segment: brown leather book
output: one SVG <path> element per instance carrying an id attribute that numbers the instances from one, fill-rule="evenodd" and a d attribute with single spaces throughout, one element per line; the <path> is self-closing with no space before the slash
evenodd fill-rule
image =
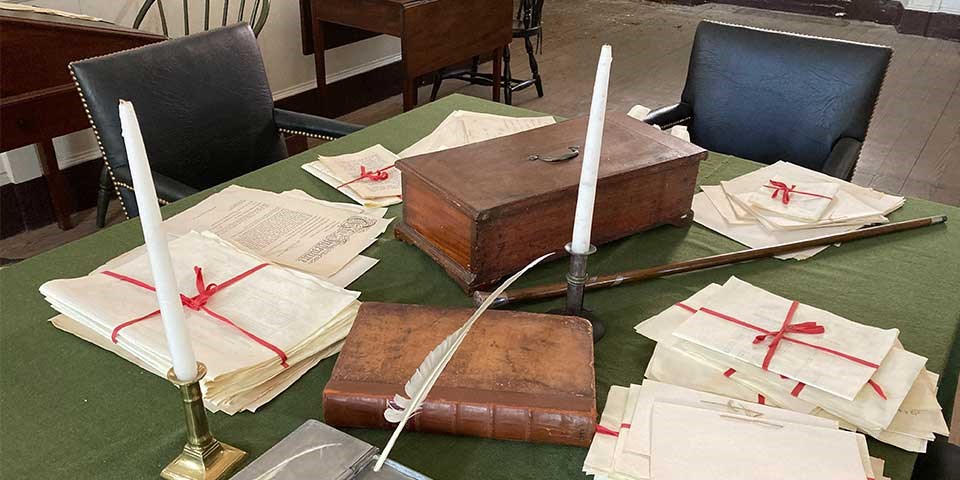
<path id="1" fill-rule="evenodd" d="M 576 317 L 493 310 L 485 312 L 475 324 L 428 395 L 421 412 L 408 421 L 407 430 L 464 435 L 534 442 L 589 446 L 595 430 L 596 408 L 592 333 L 589 321 Z M 323 413 L 326 424 L 343 427 L 396 428 L 382 416 L 394 394 L 403 394 L 403 386 L 431 350 L 466 321 L 473 310 L 426 306 L 367 302 L 363 304 L 323 393 Z"/>

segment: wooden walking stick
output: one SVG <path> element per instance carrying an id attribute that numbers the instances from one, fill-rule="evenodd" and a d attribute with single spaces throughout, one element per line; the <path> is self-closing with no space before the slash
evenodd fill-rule
<path id="1" fill-rule="evenodd" d="M 944 214 L 864 228 L 850 232 L 828 235 L 805 240 L 711 256 L 652 267 L 611 274 L 590 277 L 584 286 L 585 290 L 613 287 L 625 283 L 652 279 L 674 274 L 683 273 L 799 251 L 820 246 L 845 242 L 913 229 L 946 222 L 947 218 Z M 491 305 L 496 308 L 515 302 L 563 296 L 566 292 L 567 282 L 504 291 Z M 480 305 L 491 293 L 478 291 L 473 296 L 475 303 Z"/>

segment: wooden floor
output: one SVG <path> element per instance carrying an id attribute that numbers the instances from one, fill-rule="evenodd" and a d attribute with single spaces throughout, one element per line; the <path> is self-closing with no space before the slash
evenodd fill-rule
<path id="1" fill-rule="evenodd" d="M 514 94 L 514 105 L 567 117 L 582 115 L 588 112 L 597 56 L 601 43 L 613 44 L 614 59 L 608 103 L 610 110 L 626 111 L 635 104 L 656 107 L 676 102 L 682 88 L 696 23 L 703 19 L 893 46 L 895 52 L 853 182 L 885 190 L 960 206 L 960 43 L 898 34 L 893 27 L 836 18 L 815 17 L 716 4 L 687 7 L 630 0 L 550 0 L 545 6 L 543 51 L 539 58 L 546 96 L 538 99 L 533 88 Z M 52 226 L 0 240 L 0 258 L 26 258 L 94 231 L 92 210 L 75 213 L 76 228 L 65 233 Z M 371 124 L 401 113 L 401 99 L 397 96 L 342 117 L 356 123 Z M 489 89 L 448 80 L 443 86 L 441 96 L 456 92 L 488 98 Z M 522 44 L 513 45 L 513 71 L 516 79 L 530 76 Z M 113 224 L 123 217 L 115 207 L 109 218 Z M 420 90 L 421 101 L 429 99 L 429 87 Z"/>
<path id="2" fill-rule="evenodd" d="M 960 206 L 960 43 L 900 34 L 891 26 L 833 18 L 817 17 L 717 4 L 687 7 L 629 0 L 551 0 L 545 5 L 543 53 L 538 57 L 546 95 L 539 99 L 532 88 L 514 95 L 514 105 L 567 117 L 587 114 L 600 44 L 611 43 L 614 57 L 607 108 L 624 112 L 637 103 L 653 108 L 677 102 L 682 89 L 696 25 L 702 19 L 891 46 L 895 51 L 862 153 L 853 182 L 887 191 Z M 365 125 L 400 114 L 401 101 L 397 96 L 348 115 L 344 118 Z M 489 96 L 489 89 L 447 80 L 440 95 L 457 92 L 478 96 Z M 515 42 L 512 51 L 514 78 L 530 77 L 522 43 Z M 429 87 L 420 90 L 420 99 L 428 99 Z"/>

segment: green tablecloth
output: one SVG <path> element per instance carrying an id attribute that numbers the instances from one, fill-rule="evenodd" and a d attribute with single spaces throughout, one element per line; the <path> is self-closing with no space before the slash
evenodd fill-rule
<path id="1" fill-rule="evenodd" d="M 185 436 L 176 392 L 169 383 L 105 351 L 58 330 L 45 321 L 55 314 L 37 290 L 48 279 L 82 276 L 109 259 L 142 243 L 138 221 L 129 221 L 0 271 L 0 478 L 71 478 L 125 479 L 157 477 L 159 470 L 179 452 Z M 929 357 L 928 368 L 943 375 L 939 398 L 946 412 L 950 412 L 960 363 L 957 341 L 960 322 L 960 228 L 951 223 L 835 247 L 805 262 L 764 260 L 588 293 L 587 302 L 607 324 L 607 336 L 595 346 L 598 406 L 602 408 L 610 384 L 639 383 L 655 344 L 635 333 L 632 326 L 712 282 L 724 282 L 731 274 L 775 292 L 873 326 L 901 329 L 900 339 L 908 349 Z M 401 437 L 391 457 L 438 479 L 584 478 L 580 468 L 587 449 L 408 432 Z M 460 95 L 453 95 L 237 179 L 236 184 L 276 191 L 298 188 L 321 199 L 348 200 L 299 168 L 320 153 L 328 155 L 352 152 L 377 143 L 397 152 L 431 131 L 451 110 L 462 109 L 521 116 L 531 112 Z M 472 304 L 438 266 L 417 249 L 394 239 L 390 230 L 365 253 L 382 261 L 351 287 L 362 292 L 361 300 L 465 306 Z M 256 414 L 211 415 L 215 435 L 258 456 L 308 418 L 322 418 L 321 393 L 336 358 L 327 359 Z M 604 273 L 742 249 L 734 242 L 696 225 L 689 228 L 663 227 L 603 246 L 590 261 L 590 272 Z M 757 164 L 713 153 L 701 166 L 700 183 L 714 184 L 757 168 Z M 887 460 L 887 474 L 898 480 L 909 478 L 916 455 L 871 441 L 870 452 Z M 945 213 L 960 222 L 960 208 L 912 199 L 891 217 L 892 221 Z M 561 280 L 567 263 L 558 261 L 535 269 L 519 282 L 519 287 Z M 348 432 L 380 447 L 386 443 L 387 431 L 352 430 Z M 167 217 L 197 203 L 212 189 L 164 208 Z M 519 306 L 529 311 L 545 311 L 561 302 L 547 301 Z M 400 216 L 402 206 L 394 206 L 388 216 Z"/>

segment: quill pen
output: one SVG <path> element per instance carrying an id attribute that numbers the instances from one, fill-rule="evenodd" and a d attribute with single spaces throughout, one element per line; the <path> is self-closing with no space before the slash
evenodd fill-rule
<path id="1" fill-rule="evenodd" d="M 448 363 L 461 344 L 474 323 L 491 304 L 495 298 L 528 270 L 554 253 L 549 253 L 533 261 L 521 270 L 509 278 L 492 294 L 479 307 L 467 321 L 432 350 L 418 367 L 416 371 L 404 386 L 404 391 L 410 398 L 397 394 L 384 412 L 384 416 L 390 423 L 399 422 L 374 467 L 374 471 L 379 471 L 393 447 L 399 435 L 410 418 L 419 411 L 420 406 Z"/>

